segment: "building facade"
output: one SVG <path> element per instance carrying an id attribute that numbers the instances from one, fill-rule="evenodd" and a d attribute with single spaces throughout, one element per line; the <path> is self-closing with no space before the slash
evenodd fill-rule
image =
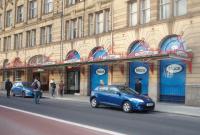
<path id="1" fill-rule="evenodd" d="M 140 79 L 143 86 L 142 93 L 148 95 L 157 101 L 180 102 L 190 105 L 200 106 L 200 70 L 198 69 L 199 61 L 199 48 L 198 46 L 200 34 L 200 0 L 39 0 L 0 0 L 0 56 L 1 68 L 0 79 L 3 87 L 3 83 L 8 77 L 13 81 L 32 81 L 35 76 L 39 77 L 43 90 L 48 90 L 49 86 L 49 79 L 55 78 L 57 85 L 61 79 L 65 81 L 65 94 L 73 94 L 78 93 L 82 95 L 89 95 L 92 90 L 102 82 L 105 84 L 120 84 L 125 83 L 134 89 L 136 79 Z M 150 50 L 161 53 L 167 53 L 171 51 L 178 50 L 182 52 L 192 52 L 193 56 L 192 63 L 179 59 L 162 59 L 150 61 L 145 59 L 141 61 L 124 62 L 100 64 L 90 64 L 69 66 L 67 63 L 73 63 L 83 61 L 93 61 L 104 58 L 115 58 L 123 56 L 134 56 L 136 57 L 145 55 Z"/>

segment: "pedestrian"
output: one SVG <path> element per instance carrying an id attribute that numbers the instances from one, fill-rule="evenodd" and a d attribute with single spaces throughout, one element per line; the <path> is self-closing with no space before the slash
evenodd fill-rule
<path id="1" fill-rule="evenodd" d="M 63 96 L 64 84 L 62 80 L 61 80 L 59 84 L 59 91 L 61 96 Z"/>
<path id="2" fill-rule="evenodd" d="M 135 88 L 136 92 L 137 91 L 140 95 L 142 91 L 142 84 L 140 80 L 142 79 L 136 79 Z"/>
<path id="3" fill-rule="evenodd" d="M 12 87 L 12 83 L 8 78 L 5 83 L 5 88 L 7 92 L 7 98 L 11 97 L 10 96 L 10 92 Z"/>
<path id="4" fill-rule="evenodd" d="M 34 96 L 34 100 L 36 104 L 39 104 L 40 103 L 41 91 L 41 85 L 40 81 L 36 78 L 35 78 L 31 86 L 33 87 Z"/>
<path id="5" fill-rule="evenodd" d="M 51 93 L 52 97 L 54 97 L 56 86 L 56 84 L 53 78 L 50 82 Z"/>

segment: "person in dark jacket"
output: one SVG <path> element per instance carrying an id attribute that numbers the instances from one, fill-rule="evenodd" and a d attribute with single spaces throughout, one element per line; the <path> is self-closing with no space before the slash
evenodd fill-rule
<path id="1" fill-rule="evenodd" d="M 5 83 L 5 88 L 7 92 L 7 96 L 9 99 L 10 95 L 10 92 L 12 87 L 12 83 L 8 78 L 7 81 Z"/>
<path id="2" fill-rule="evenodd" d="M 142 84 L 140 80 L 141 79 L 136 79 L 135 88 L 136 92 L 137 91 L 140 95 L 142 91 Z"/>

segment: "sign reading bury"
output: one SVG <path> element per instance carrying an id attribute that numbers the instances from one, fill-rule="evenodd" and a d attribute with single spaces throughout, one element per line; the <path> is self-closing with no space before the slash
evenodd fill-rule
<path id="1" fill-rule="evenodd" d="M 166 71 L 173 74 L 174 73 L 178 73 L 182 71 L 183 67 L 181 65 L 177 64 L 170 64 L 172 65 L 168 65 L 166 68 Z"/>
<path id="2" fill-rule="evenodd" d="M 96 74 L 99 75 L 104 75 L 105 73 L 105 69 L 101 68 L 100 68 L 96 70 Z"/>
<path id="3" fill-rule="evenodd" d="M 135 69 L 135 73 L 140 74 L 145 74 L 147 72 L 147 68 L 142 66 L 137 67 Z"/>

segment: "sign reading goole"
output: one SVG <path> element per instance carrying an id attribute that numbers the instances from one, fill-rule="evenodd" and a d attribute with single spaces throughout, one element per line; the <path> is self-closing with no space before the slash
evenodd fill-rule
<path id="1" fill-rule="evenodd" d="M 147 68 L 142 66 L 137 67 L 135 69 L 135 73 L 140 74 L 145 74 L 147 72 Z"/>
<path id="2" fill-rule="evenodd" d="M 96 70 L 96 73 L 97 75 L 101 75 L 105 74 L 105 70 L 106 69 L 100 68 Z"/>
<path id="3" fill-rule="evenodd" d="M 177 64 L 170 64 L 172 65 L 168 65 L 166 68 L 166 71 L 170 73 L 177 73 L 182 71 L 183 67 L 181 65 Z"/>

